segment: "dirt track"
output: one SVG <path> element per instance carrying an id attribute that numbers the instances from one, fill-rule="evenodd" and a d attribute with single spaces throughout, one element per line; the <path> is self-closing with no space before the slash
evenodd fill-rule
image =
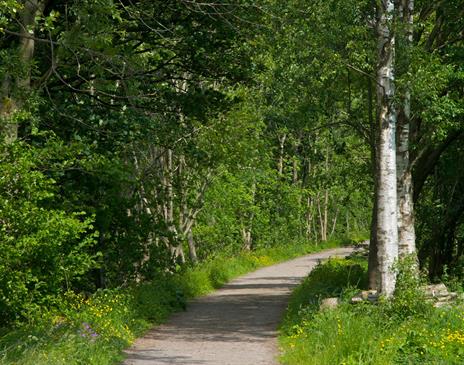
<path id="1" fill-rule="evenodd" d="M 207 296 L 198 299 L 189 304 L 187 311 L 175 314 L 167 323 L 153 329 L 142 338 L 138 339 L 132 348 L 126 351 L 127 358 L 124 365 L 243 365 L 271 365 L 278 364 L 276 358 L 278 353 L 277 342 L 277 328 L 287 304 L 291 290 L 306 276 L 319 260 L 334 256 L 345 256 L 351 252 L 352 248 L 339 248 L 313 254 L 261 269 L 232 281 L 221 289 Z"/>

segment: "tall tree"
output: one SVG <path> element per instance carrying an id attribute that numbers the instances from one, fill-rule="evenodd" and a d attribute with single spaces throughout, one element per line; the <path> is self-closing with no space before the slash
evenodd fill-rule
<path id="1" fill-rule="evenodd" d="M 397 166 L 398 200 L 398 244 L 400 256 L 415 254 L 416 250 L 414 220 L 413 188 L 412 171 L 412 165 L 410 161 L 410 130 L 411 108 L 411 100 L 410 81 L 404 85 L 404 89 L 400 99 L 400 104 L 398 108 L 397 139 Z M 400 22 L 400 30 L 403 35 L 402 39 L 404 43 L 403 54 L 404 74 L 409 71 L 411 59 L 411 50 L 413 42 L 413 22 L 414 0 L 400 0 L 398 10 Z"/>
<path id="2" fill-rule="evenodd" d="M 396 143 L 395 134 L 397 117 L 394 103 L 395 91 L 394 82 L 395 36 L 393 30 L 393 24 L 395 9 L 394 2 L 390 0 L 383 0 L 378 2 L 377 26 L 378 52 L 377 81 L 378 115 L 380 126 L 378 154 L 377 179 L 377 232 L 378 277 L 377 288 L 383 295 L 390 296 L 394 293 L 396 278 L 392 267 L 398 255 L 397 205 L 396 174 Z"/>
<path id="3" fill-rule="evenodd" d="M 16 33 L 18 37 L 18 45 L 15 44 L 17 61 L 20 69 L 13 73 L 5 72 L 3 76 L 0 93 L 0 118 L 3 119 L 3 138 L 6 143 L 13 143 L 18 137 L 18 125 L 16 113 L 21 110 L 25 100 L 29 95 L 31 79 L 31 70 L 35 47 L 35 32 L 37 17 L 40 17 L 46 2 L 37 0 L 24 0 L 20 2 L 9 4 L 10 10 L 14 10 L 13 13 L 16 13 L 16 6 L 19 10 L 19 15 L 18 19 L 19 29 Z"/>

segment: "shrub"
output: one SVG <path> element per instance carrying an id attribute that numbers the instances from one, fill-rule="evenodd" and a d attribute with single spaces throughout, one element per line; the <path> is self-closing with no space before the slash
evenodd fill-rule
<path id="1" fill-rule="evenodd" d="M 389 306 L 390 315 L 398 316 L 402 318 L 409 317 L 425 316 L 430 312 L 431 306 L 426 300 L 423 288 L 426 282 L 425 278 L 419 271 L 417 260 L 415 256 L 411 255 L 403 258 L 398 261 L 395 266 L 395 270 L 397 274 L 397 281 L 393 299 L 389 302 L 385 304 Z"/>
<path id="2" fill-rule="evenodd" d="M 30 320 L 39 316 L 41 312 L 55 303 L 57 295 L 72 287 L 94 264 L 94 257 L 89 253 L 89 249 L 95 242 L 91 217 L 79 212 L 69 212 L 54 206 L 55 188 L 54 180 L 39 170 L 40 162 L 33 148 L 19 143 L 1 148 L 0 168 L 3 174 L 0 180 L 0 219 L 2 226 L 0 233 L 0 314 L 0 325 L 5 325 L 12 322 L 26 319 Z"/>

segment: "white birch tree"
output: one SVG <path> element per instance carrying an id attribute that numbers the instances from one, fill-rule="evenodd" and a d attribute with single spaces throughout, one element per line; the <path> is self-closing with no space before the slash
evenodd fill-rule
<path id="1" fill-rule="evenodd" d="M 379 131 L 379 138 L 377 176 L 378 181 L 377 190 L 377 200 L 378 204 L 377 215 L 377 252 L 379 266 L 378 270 L 377 287 L 378 291 L 388 297 L 394 293 L 396 278 L 392 267 L 398 255 L 397 194 L 396 153 L 396 112 L 394 104 L 395 89 L 394 84 L 395 38 L 392 28 L 395 8 L 393 0 L 378 0 L 377 32 L 378 50 L 377 83 L 378 114 L 380 126 Z"/>
<path id="2" fill-rule="evenodd" d="M 414 219 L 413 192 L 412 165 L 410 161 L 410 130 L 411 108 L 411 96 L 409 84 L 406 84 L 404 92 L 401 99 L 401 103 L 398 109 L 397 142 L 397 151 L 398 207 L 398 235 L 399 253 L 400 257 L 416 253 Z M 414 0 L 400 0 L 398 12 L 401 22 L 404 28 L 405 42 L 406 72 L 409 67 L 410 59 L 410 51 L 413 41 L 413 20 Z"/>

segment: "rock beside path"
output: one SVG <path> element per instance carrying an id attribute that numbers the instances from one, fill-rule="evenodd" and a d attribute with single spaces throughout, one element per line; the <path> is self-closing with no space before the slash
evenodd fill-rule
<path id="1" fill-rule="evenodd" d="M 340 303 L 340 298 L 336 297 L 329 297 L 331 298 L 326 298 L 321 301 L 320 308 L 321 310 L 328 309 L 333 309 L 337 307 Z"/>
<path id="2" fill-rule="evenodd" d="M 455 292 L 450 292 L 446 286 L 442 283 L 437 284 L 431 284 L 423 287 L 422 289 L 426 300 L 433 304 L 434 307 L 442 307 L 451 305 L 455 303 L 458 298 L 458 294 Z M 377 303 L 379 296 L 376 290 L 368 290 L 366 291 L 361 291 L 353 297 L 351 298 L 350 303 L 352 304 L 356 304 L 364 302 Z"/>
<path id="3" fill-rule="evenodd" d="M 455 292 L 450 292 L 446 286 L 442 283 L 438 284 L 433 284 L 425 286 L 423 289 L 425 293 L 426 300 L 433 303 L 434 307 L 443 307 L 451 305 L 455 302 L 459 295 Z"/>

